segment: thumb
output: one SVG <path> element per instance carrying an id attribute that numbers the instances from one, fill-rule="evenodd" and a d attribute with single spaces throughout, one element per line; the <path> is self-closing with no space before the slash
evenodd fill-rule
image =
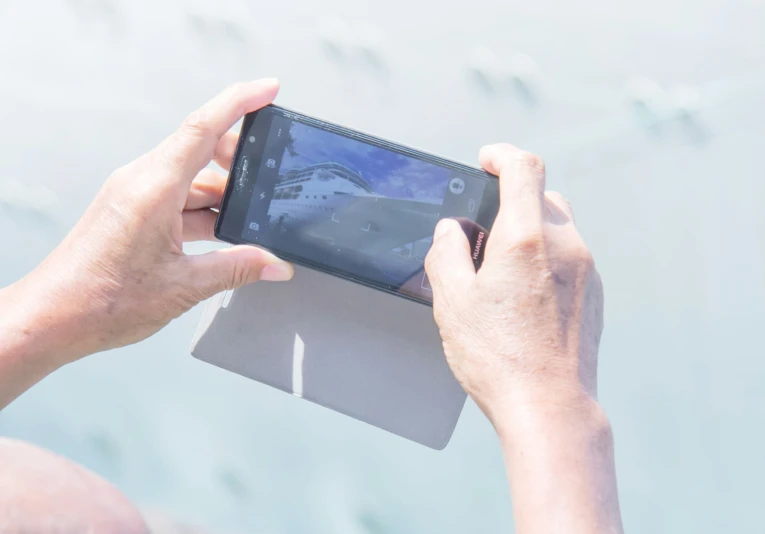
<path id="1" fill-rule="evenodd" d="M 288 281 L 294 276 L 294 270 L 292 265 L 278 258 L 265 250 L 251 246 L 243 245 L 215 251 L 197 256 L 189 257 L 192 273 L 192 283 L 205 299 L 223 291 L 235 289 L 259 280 L 272 281 Z"/>
<path id="2" fill-rule="evenodd" d="M 425 267 L 436 301 L 448 293 L 461 292 L 467 289 L 476 275 L 475 267 L 472 261 L 469 242 L 459 222 L 453 219 L 442 219 L 436 227 L 433 244 L 425 260 Z"/>

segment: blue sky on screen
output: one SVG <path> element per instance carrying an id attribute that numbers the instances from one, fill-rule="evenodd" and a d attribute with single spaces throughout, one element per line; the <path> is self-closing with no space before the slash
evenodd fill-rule
<path id="1" fill-rule="evenodd" d="M 292 156 L 286 150 L 281 163 L 280 173 L 314 164 L 330 162 L 339 163 L 360 174 L 378 194 L 400 199 L 414 199 L 422 202 L 441 203 L 445 192 L 450 170 L 360 142 L 329 132 L 294 122 L 291 128 L 296 155 Z"/>

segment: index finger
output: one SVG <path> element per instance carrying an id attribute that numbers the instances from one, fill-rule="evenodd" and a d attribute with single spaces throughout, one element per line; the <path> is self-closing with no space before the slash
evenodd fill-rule
<path id="1" fill-rule="evenodd" d="M 530 225 L 541 226 L 544 214 L 543 210 L 545 183 L 545 170 L 543 161 L 537 156 L 521 150 L 509 144 L 496 144 L 483 147 L 479 156 L 481 164 L 486 171 L 499 177 L 500 211 L 498 217 L 515 228 L 526 228 Z"/>
<path id="2" fill-rule="evenodd" d="M 273 101 L 279 89 L 278 81 L 274 79 L 265 79 L 252 82 L 235 84 L 222 92 L 188 117 L 177 131 L 163 142 L 158 149 L 162 160 L 171 176 L 189 185 L 197 174 L 201 170 L 212 160 L 219 140 L 228 132 L 230 128 L 246 114 L 264 107 Z"/>

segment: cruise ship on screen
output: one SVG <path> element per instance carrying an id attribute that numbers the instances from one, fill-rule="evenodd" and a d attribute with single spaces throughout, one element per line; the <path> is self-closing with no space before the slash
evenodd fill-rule
<path id="1" fill-rule="evenodd" d="M 361 175 L 340 164 L 329 162 L 293 169 L 285 173 L 275 188 L 268 214 L 272 224 L 281 225 L 286 229 L 298 231 L 305 236 L 371 254 L 396 249 L 432 236 L 441 205 L 416 200 L 391 198 L 378 194 Z"/>

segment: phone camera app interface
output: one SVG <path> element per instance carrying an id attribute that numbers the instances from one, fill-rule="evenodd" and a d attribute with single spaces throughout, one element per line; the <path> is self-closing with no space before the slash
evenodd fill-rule
<path id="1" fill-rule="evenodd" d="M 242 235 L 243 239 L 344 273 L 354 278 L 363 279 L 426 301 L 432 301 L 430 286 L 424 272 L 424 260 L 431 245 L 436 224 L 443 217 L 463 217 L 475 219 L 486 182 L 479 177 L 459 173 L 448 167 L 438 165 L 273 113 L 259 112 L 243 149 L 244 157 L 266 121 L 270 122 L 264 149 Z"/>

